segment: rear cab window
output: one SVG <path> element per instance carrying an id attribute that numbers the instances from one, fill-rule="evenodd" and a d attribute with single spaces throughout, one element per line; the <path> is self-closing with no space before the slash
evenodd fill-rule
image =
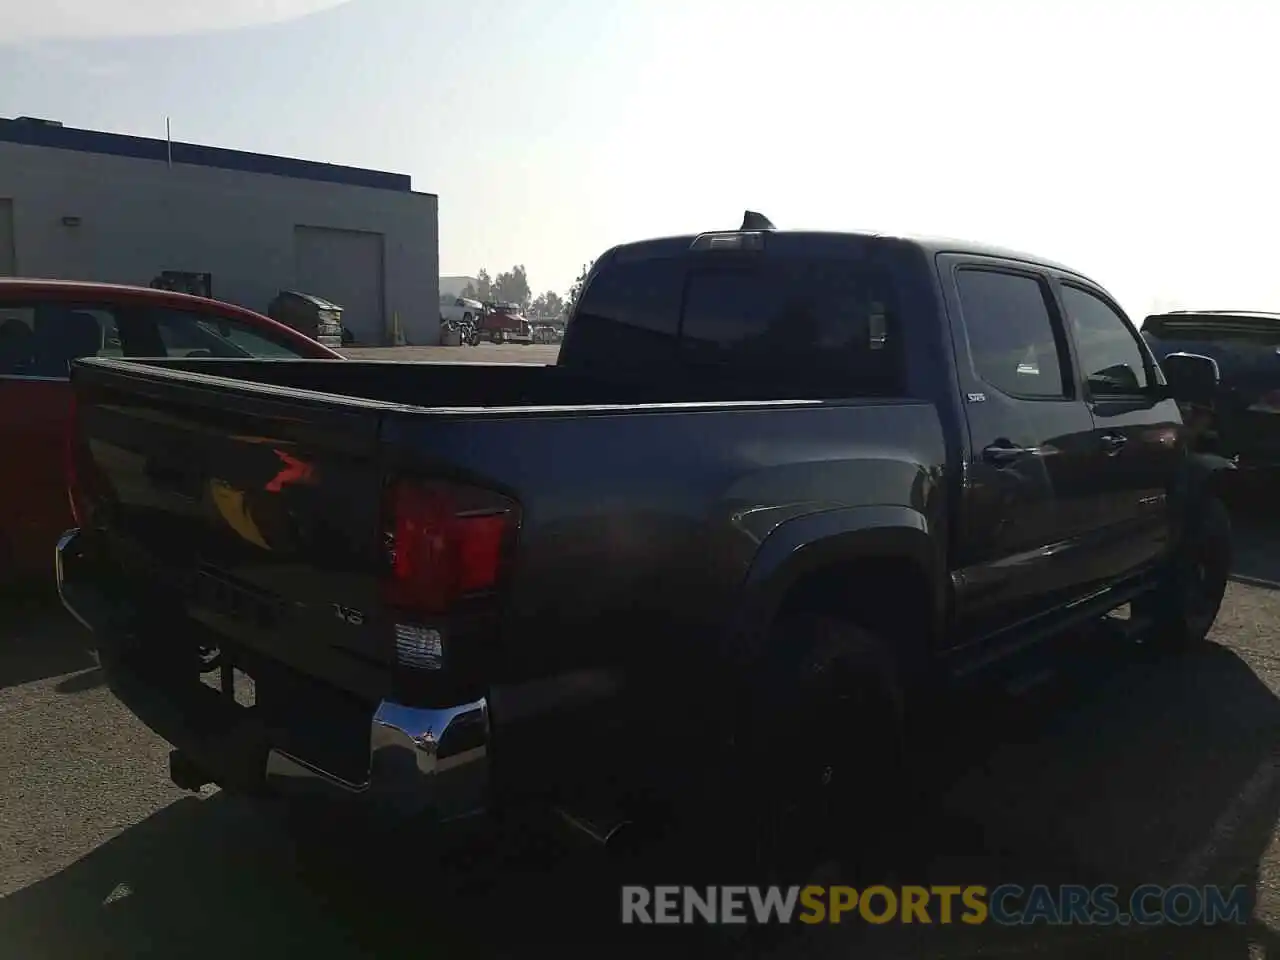
<path id="1" fill-rule="evenodd" d="M 904 390 L 902 348 L 893 281 L 885 271 L 859 260 L 762 254 L 642 256 L 623 248 L 591 277 L 566 332 L 560 363 L 590 372 L 633 372 L 652 380 L 667 374 L 740 382 L 756 382 L 798 397 L 890 396 Z"/>
<path id="2" fill-rule="evenodd" d="M 573 317 L 568 324 L 560 356 L 561 365 L 588 370 L 653 370 L 654 365 L 666 367 L 673 363 L 679 330 L 684 264 L 679 257 L 638 257 L 633 259 L 611 260 L 589 279 Z"/>
<path id="3" fill-rule="evenodd" d="M 680 361 L 685 364 L 766 376 L 797 389 L 807 386 L 826 392 L 842 387 L 855 395 L 886 395 L 900 391 L 899 340 L 892 309 L 893 295 L 890 279 L 875 269 L 846 260 L 767 259 L 738 267 L 699 267 L 690 271 L 686 282 L 680 342 Z"/>

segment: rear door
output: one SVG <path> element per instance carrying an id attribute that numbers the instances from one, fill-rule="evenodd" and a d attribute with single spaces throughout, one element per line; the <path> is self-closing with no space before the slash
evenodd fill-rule
<path id="1" fill-rule="evenodd" d="M 1031 620 L 1087 592 L 1095 494 L 1089 478 L 1100 457 L 1092 439 L 1093 420 L 1075 382 L 1067 333 L 1047 274 L 1029 265 L 995 259 L 946 255 L 939 258 L 950 312 L 962 322 L 953 324 L 959 377 L 971 438 L 957 542 L 959 642 L 986 637 Z"/>
<path id="2" fill-rule="evenodd" d="M 1144 341 L 1121 310 L 1103 290 L 1076 278 L 1063 278 L 1058 288 L 1079 356 L 1081 388 L 1087 398 L 1093 422 L 1092 444 L 1101 452 L 1097 477 L 1102 494 L 1098 502 L 1103 528 L 1097 551 L 1098 575 L 1111 580 L 1136 572 L 1158 560 L 1168 548 L 1171 535 L 1168 488 L 1176 474 L 1181 454 L 1182 432 L 1181 417 L 1175 400 L 1160 399 L 1152 388 L 1158 383 L 1158 372 Z"/>
<path id="3" fill-rule="evenodd" d="M 69 361 L 75 357 L 118 354 L 119 346 L 113 307 L 91 303 L 66 303 L 52 298 L 20 295 L 0 305 L 0 502 L 5 506 L 0 516 L 0 577 L 6 568 L 27 572 L 48 570 L 57 537 L 73 524 L 64 471 L 64 448 L 72 399 L 69 381 Z"/>

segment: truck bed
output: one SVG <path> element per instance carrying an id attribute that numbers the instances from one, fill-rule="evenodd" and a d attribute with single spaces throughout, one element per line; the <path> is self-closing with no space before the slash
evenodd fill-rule
<path id="1" fill-rule="evenodd" d="M 149 364 L 96 359 L 74 364 L 82 479 L 96 507 L 85 534 L 139 607 L 157 612 L 159 623 L 195 623 L 221 646 L 240 649 L 370 704 L 390 695 L 407 704 L 459 703 L 479 676 L 487 689 L 590 674 L 617 678 L 664 671 L 665 651 L 680 648 L 682 668 L 667 685 L 695 684 L 740 609 L 740 591 L 763 542 L 786 521 L 824 512 L 897 504 L 944 530 L 938 477 L 946 453 L 935 407 L 908 399 L 743 401 L 674 399 L 641 403 L 636 394 L 544 367 L 250 361 Z M 456 653 L 449 673 L 408 675 L 383 602 L 388 484 L 402 478 L 439 478 L 501 495 L 519 507 L 519 530 L 496 607 L 450 613 L 448 628 Z"/>
<path id="2" fill-rule="evenodd" d="M 295 359 L 181 359 L 102 360 L 122 373 L 143 366 L 159 371 L 177 371 L 265 386 L 317 392 L 330 396 L 415 407 L 459 409 L 471 408 L 554 407 L 680 403 L 749 402 L 813 399 L 825 399 L 806 383 L 762 385 L 758 379 L 717 373 L 714 367 L 662 378 L 657 383 L 639 373 L 632 377 L 613 369 L 607 378 L 556 365 L 375 361 L 349 361 L 339 365 L 330 362 Z"/>

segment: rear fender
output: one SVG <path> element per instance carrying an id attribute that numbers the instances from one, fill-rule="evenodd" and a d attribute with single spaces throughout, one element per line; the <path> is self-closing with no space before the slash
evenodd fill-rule
<path id="1" fill-rule="evenodd" d="M 939 636 L 946 608 L 945 558 L 940 540 L 930 534 L 928 520 L 919 512 L 908 507 L 887 505 L 837 509 L 796 518 L 780 525 L 760 545 L 743 583 L 742 602 L 738 603 L 735 635 L 739 654 L 753 660 L 765 647 L 771 626 L 791 588 L 808 575 L 829 567 L 864 560 L 906 560 L 919 569 L 932 594 L 931 636 Z M 896 598 L 884 597 L 886 603 L 894 603 Z"/>

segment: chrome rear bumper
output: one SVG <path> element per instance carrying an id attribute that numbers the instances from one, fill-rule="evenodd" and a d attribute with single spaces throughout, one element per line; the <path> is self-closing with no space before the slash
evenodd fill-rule
<path id="1" fill-rule="evenodd" d="M 274 747 L 267 754 L 265 780 L 269 789 L 292 793 L 318 792 L 336 798 L 360 798 L 387 812 L 408 816 L 426 812 L 442 822 L 481 813 L 488 807 L 488 711 L 485 699 L 445 709 L 409 708 L 384 699 L 372 717 L 370 734 L 371 756 L 369 779 L 362 783 L 351 783 Z"/>
<path id="2" fill-rule="evenodd" d="M 220 785 L 365 803 L 387 813 L 409 815 L 424 813 L 445 821 L 484 812 L 490 802 L 489 709 L 485 698 L 445 708 L 416 708 L 383 699 L 369 719 L 370 760 L 367 777 L 355 783 L 279 748 L 264 725 L 253 717 L 253 710 L 234 705 L 216 691 L 196 681 L 177 692 L 111 650 L 112 601 L 96 580 L 81 547 L 79 530 L 69 530 L 57 541 L 55 565 L 59 597 L 71 616 L 99 637 L 99 659 L 114 693 L 132 712 L 185 755 L 185 760 Z"/>

